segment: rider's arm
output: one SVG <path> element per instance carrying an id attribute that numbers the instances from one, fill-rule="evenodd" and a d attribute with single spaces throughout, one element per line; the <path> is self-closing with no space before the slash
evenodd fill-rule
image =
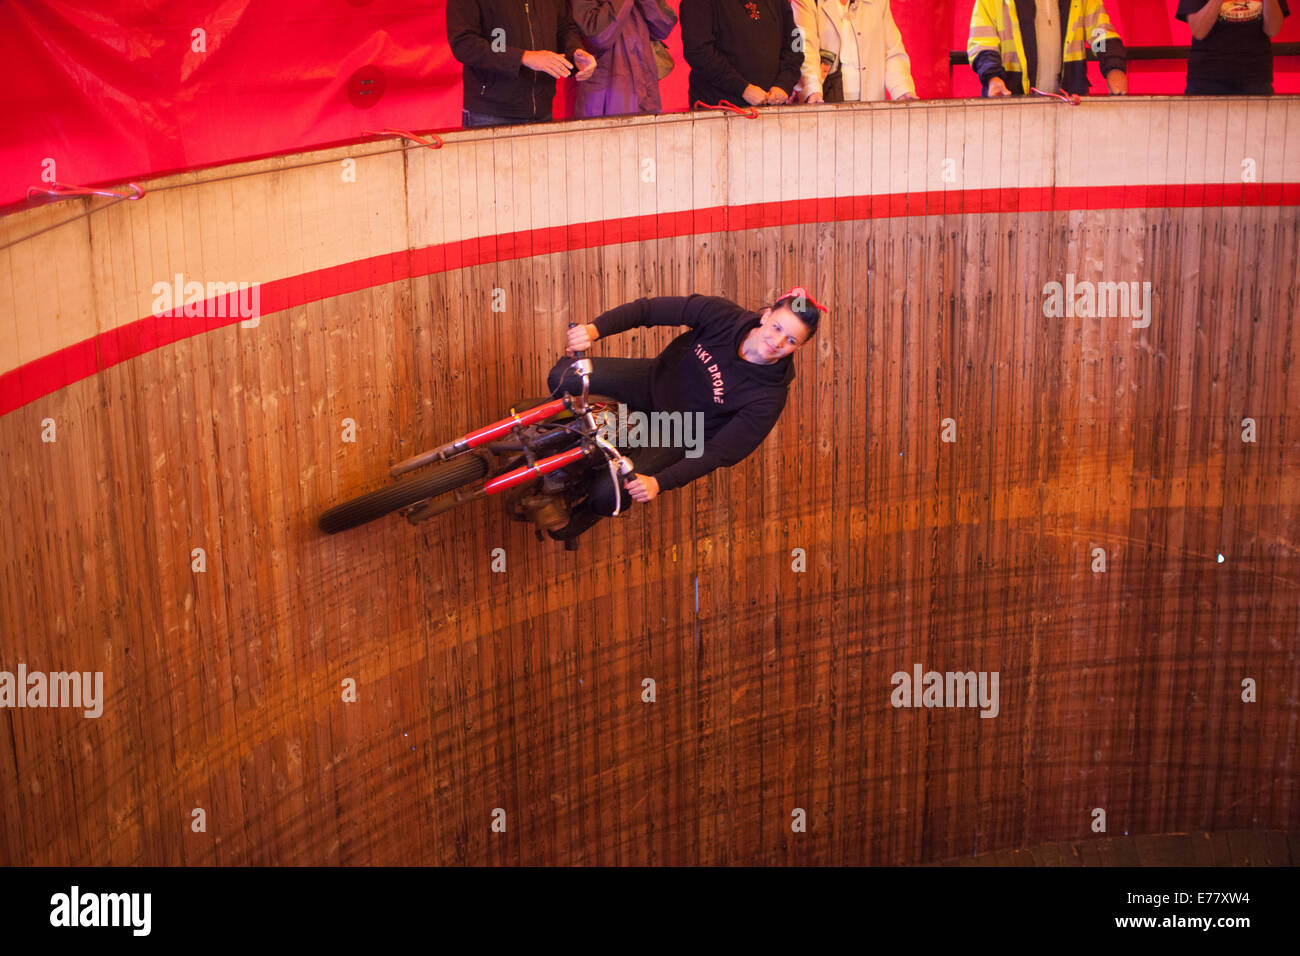
<path id="1" fill-rule="evenodd" d="M 748 405 L 731 418 L 705 445 L 702 454 L 696 458 L 684 458 L 653 475 L 661 492 L 682 486 L 705 475 L 719 467 L 728 467 L 739 463 L 759 446 L 776 423 L 785 405 L 785 395 L 766 401 L 759 401 Z"/>
<path id="2" fill-rule="evenodd" d="M 595 319 L 594 323 L 601 337 L 622 332 L 637 327 L 686 325 L 695 328 L 700 328 L 715 320 L 731 319 L 741 312 L 734 304 L 720 298 L 697 295 L 682 297 L 665 297 L 643 298 L 610 309 Z"/>

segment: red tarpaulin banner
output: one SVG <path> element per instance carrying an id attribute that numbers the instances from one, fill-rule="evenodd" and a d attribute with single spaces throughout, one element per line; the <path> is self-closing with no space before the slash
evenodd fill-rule
<path id="1" fill-rule="evenodd" d="M 113 184 L 157 174 L 358 140 L 366 129 L 448 130 L 460 127 L 461 71 L 446 43 L 444 4 L 411 0 L 8 0 L 0 4 L 0 54 L 9 72 L 0 95 L 0 207 L 23 201 L 29 186 L 47 184 Z M 967 66 L 948 67 L 949 50 L 963 51 L 972 0 L 893 0 L 892 8 L 910 55 L 920 96 L 978 95 L 978 84 Z M 1173 21 L 1174 0 L 1113 0 L 1107 5 L 1128 45 L 1186 44 L 1191 36 L 1185 25 Z M 1130 88 L 1137 93 L 1178 93 L 1184 87 L 1182 62 L 1135 66 Z M 678 27 L 667 41 L 678 65 L 662 85 L 665 110 L 685 110 L 687 73 Z M 1278 92 L 1300 92 L 1293 59 L 1278 62 Z M 1290 17 L 1278 41 L 1300 39 L 1300 16 Z M 563 91 L 556 103 L 556 117 L 567 114 Z"/>

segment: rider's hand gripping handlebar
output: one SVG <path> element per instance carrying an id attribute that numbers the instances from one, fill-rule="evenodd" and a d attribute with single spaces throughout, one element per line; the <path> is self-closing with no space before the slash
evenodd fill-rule
<path id="1" fill-rule="evenodd" d="M 605 453 L 609 466 L 611 478 L 615 485 L 616 493 L 616 502 L 621 502 L 621 495 L 628 476 L 634 474 L 634 466 L 631 460 L 619 453 L 618 449 L 609 442 L 597 435 L 595 440 L 598 447 Z M 585 351 L 574 350 L 575 360 L 571 368 L 576 370 L 582 379 L 581 411 L 593 435 L 598 431 L 594 418 L 587 404 L 592 366 L 591 360 L 585 357 Z M 616 504 L 613 514 L 617 516 L 621 510 L 620 504 Z M 577 323 L 568 323 L 570 329 L 576 327 Z M 620 473 L 623 479 L 619 480 Z"/>
<path id="2" fill-rule="evenodd" d="M 576 370 L 582 379 L 582 408 L 586 407 L 589 390 L 589 382 L 592 369 L 592 362 L 585 357 L 585 351 L 574 350 L 575 360 L 570 370 Z M 578 325 L 572 322 L 567 325 L 571 329 Z"/>

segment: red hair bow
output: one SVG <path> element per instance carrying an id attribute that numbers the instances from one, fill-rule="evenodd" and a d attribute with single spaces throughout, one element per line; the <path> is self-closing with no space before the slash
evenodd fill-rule
<path id="1" fill-rule="evenodd" d="M 779 298 L 784 299 L 792 297 L 797 297 L 802 298 L 813 305 L 818 311 L 828 313 L 829 311 L 826 307 L 817 302 L 803 287 L 794 287 Z"/>

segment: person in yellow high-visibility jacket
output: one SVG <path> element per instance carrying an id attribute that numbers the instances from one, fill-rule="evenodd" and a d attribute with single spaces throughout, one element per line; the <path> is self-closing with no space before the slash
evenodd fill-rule
<path id="1" fill-rule="evenodd" d="M 1088 94 L 1087 61 L 1090 52 L 1100 61 L 1101 70 L 1111 94 L 1127 94 L 1126 53 L 1121 39 L 1107 15 L 1102 0 L 974 0 L 967 50 L 970 64 L 981 80 L 983 96 L 1026 95 L 1032 87 L 1052 93 L 1061 90 L 1079 95 Z"/>

